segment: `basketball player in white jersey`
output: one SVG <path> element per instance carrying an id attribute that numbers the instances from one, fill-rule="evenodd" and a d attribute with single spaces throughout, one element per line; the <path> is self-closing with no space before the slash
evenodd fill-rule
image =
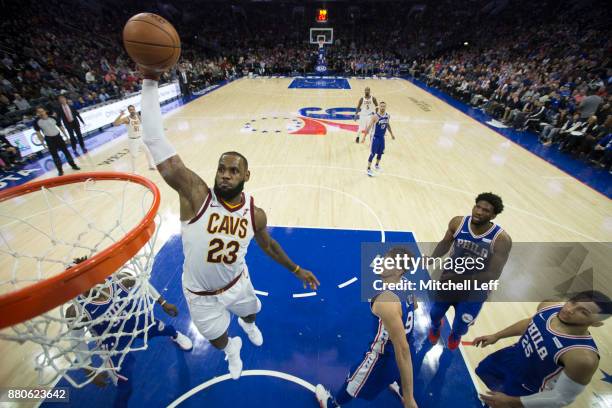
<path id="1" fill-rule="evenodd" d="M 149 151 L 143 142 L 142 135 L 142 128 L 141 117 L 133 105 L 129 105 L 128 108 L 129 115 L 124 117 L 124 113 L 123 109 L 113 123 L 113 126 L 119 126 L 123 124 L 127 125 L 128 133 L 128 147 L 130 152 L 132 172 L 135 172 L 135 158 L 144 150 L 150 170 L 155 170 L 153 159 Z"/>
<path id="2" fill-rule="evenodd" d="M 142 115 L 144 131 L 144 141 L 151 152 L 160 174 L 169 185 L 178 192 L 180 200 L 180 217 L 182 224 L 182 238 L 185 258 L 183 270 L 183 288 L 194 324 L 202 335 L 216 348 L 225 352 L 231 377 L 236 379 L 240 377 L 243 365 L 240 356 L 242 341 L 238 336 L 229 338 L 230 312 L 238 316 L 238 322 L 254 345 L 262 346 L 263 336 L 255 324 L 255 317 L 262 307 L 255 293 L 245 261 L 248 246 L 253 236 L 265 253 L 294 274 L 314 291 L 320 283 L 313 273 L 294 263 L 285 253 L 279 244 L 268 235 L 266 213 L 255 205 L 252 196 L 243 192 L 244 183 L 250 179 L 247 159 L 238 152 L 228 152 L 221 155 L 217 167 L 214 188 L 210 188 L 197 174 L 187 168 L 165 136 L 159 102 L 158 83 L 159 74 L 145 74 L 142 89 Z"/>
<path id="3" fill-rule="evenodd" d="M 359 119 L 359 123 L 358 134 L 356 138 L 356 143 L 359 143 L 360 136 L 363 135 L 365 140 L 366 130 L 370 121 L 371 115 L 377 111 L 378 103 L 375 97 L 370 94 L 370 88 L 366 86 L 364 96 L 360 98 L 356 109 L 355 120 Z"/>

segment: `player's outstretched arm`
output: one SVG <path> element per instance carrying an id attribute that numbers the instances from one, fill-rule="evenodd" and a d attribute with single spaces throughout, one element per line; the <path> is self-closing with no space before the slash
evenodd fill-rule
<path id="1" fill-rule="evenodd" d="M 443 238 L 437 245 L 431 255 L 432 258 L 438 258 L 444 256 L 450 249 L 454 241 L 454 235 L 459 227 L 461 223 L 463 217 L 459 216 L 456 216 L 451 219 L 449 223 L 448 228 Z"/>
<path id="2" fill-rule="evenodd" d="M 520 336 L 525 333 L 532 319 L 533 318 L 526 318 L 515 323 L 496 333 L 491 335 L 481 336 L 474 339 L 472 344 L 476 347 L 484 347 L 495 344 L 499 340 L 505 338 L 511 337 Z"/>
<path id="3" fill-rule="evenodd" d="M 113 126 L 119 126 L 123 124 L 128 124 L 129 122 L 129 121 L 126 116 L 125 118 L 124 115 L 125 111 L 123 110 L 121 110 L 119 115 L 117 117 L 113 122 Z"/>
<path id="4" fill-rule="evenodd" d="M 393 140 L 395 140 L 395 137 L 392 131 L 390 123 L 388 123 L 387 126 L 387 128 Z"/>
<path id="5" fill-rule="evenodd" d="M 195 173 L 186 167 L 174 148 L 165 137 L 159 99 L 157 80 L 153 76 L 145 75 L 147 79 L 143 79 L 141 107 L 142 111 L 143 140 L 149 149 L 159 172 L 169 186 L 179 193 L 180 201 L 180 220 L 188 220 L 194 217 L 204 202 L 209 190 L 205 182 Z"/>
<path id="6" fill-rule="evenodd" d="M 363 101 L 363 97 L 362 96 L 359 100 L 354 117 L 354 120 L 357 120 L 360 112 Z"/>
<path id="7" fill-rule="evenodd" d="M 255 207 L 254 211 L 255 225 L 255 237 L 256 241 L 262 250 L 269 256 L 277 262 L 292 272 L 299 279 L 303 282 L 304 288 L 308 286 L 313 290 L 316 290 L 320 283 L 314 274 L 308 270 L 302 268 L 293 262 L 284 251 L 278 242 L 271 237 L 267 230 L 267 218 L 265 213 L 262 209 Z"/>
<path id="8" fill-rule="evenodd" d="M 165 313 L 173 317 L 178 316 L 178 308 L 173 304 L 167 301 L 157 290 L 154 285 L 152 285 L 150 281 L 147 282 L 149 293 L 154 300 L 161 306 Z M 115 277 L 121 285 L 123 285 L 127 290 L 131 290 L 137 282 L 128 274 L 124 273 L 122 274 L 117 274 Z"/>
<path id="9" fill-rule="evenodd" d="M 384 326 L 387 330 L 394 348 L 397 366 L 400 372 L 404 407 L 416 408 L 417 406 L 413 395 L 413 371 L 411 355 L 402 318 L 402 310 L 397 296 L 388 292 L 383 292 L 377 299 L 373 307 L 373 312 L 381 319 Z"/>

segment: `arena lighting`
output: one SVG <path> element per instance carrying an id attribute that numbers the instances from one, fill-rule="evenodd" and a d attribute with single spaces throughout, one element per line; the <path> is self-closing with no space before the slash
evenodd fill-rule
<path id="1" fill-rule="evenodd" d="M 468 46 L 469 44 L 467 41 L 463 43 L 464 46 Z"/>
<path id="2" fill-rule="evenodd" d="M 324 23 L 328 21 L 328 10 L 323 8 L 322 9 L 318 9 L 317 12 L 316 21 L 319 23 Z"/>

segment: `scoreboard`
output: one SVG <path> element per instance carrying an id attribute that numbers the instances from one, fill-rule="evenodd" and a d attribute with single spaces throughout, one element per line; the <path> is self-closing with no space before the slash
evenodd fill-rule
<path id="1" fill-rule="evenodd" d="M 316 21 L 319 23 L 324 23 L 328 22 L 328 10 L 323 8 L 317 10 Z"/>

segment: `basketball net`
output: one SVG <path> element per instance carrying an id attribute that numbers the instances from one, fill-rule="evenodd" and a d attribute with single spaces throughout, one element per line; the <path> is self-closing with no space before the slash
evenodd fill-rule
<path id="1" fill-rule="evenodd" d="M 67 185 L 46 187 L 0 202 L 0 266 L 3 271 L 11 270 L 8 275 L 3 272 L 0 276 L 0 300 L 8 294 L 69 272 L 76 267 L 90 268 L 89 275 L 77 276 L 83 281 L 79 289 L 80 294 L 64 303 L 50 305 L 50 310 L 1 330 L 0 339 L 20 343 L 30 342 L 34 349 L 34 365 L 40 385 L 52 384 L 61 376 L 77 388 L 92 382 L 96 375 L 106 372 L 112 380 L 128 352 L 147 349 L 147 332 L 155 322 L 153 308 L 154 302 L 148 282 L 151 274 L 157 230 L 147 229 L 153 236 L 139 249 L 135 247 L 136 255 L 128 259 L 116 270 L 107 270 L 102 278 L 92 278 L 90 271 L 95 269 L 98 255 L 104 255 L 104 250 L 118 243 L 125 242 L 148 217 L 153 224 L 158 205 L 159 192 L 137 183 L 123 179 L 121 173 L 115 180 L 88 180 Z M 109 308 L 101 315 L 94 317 L 90 314 L 92 305 Z M 39 207 L 24 212 L 19 209 L 31 205 Z M 77 257 L 88 257 L 87 261 L 75 262 Z"/>

